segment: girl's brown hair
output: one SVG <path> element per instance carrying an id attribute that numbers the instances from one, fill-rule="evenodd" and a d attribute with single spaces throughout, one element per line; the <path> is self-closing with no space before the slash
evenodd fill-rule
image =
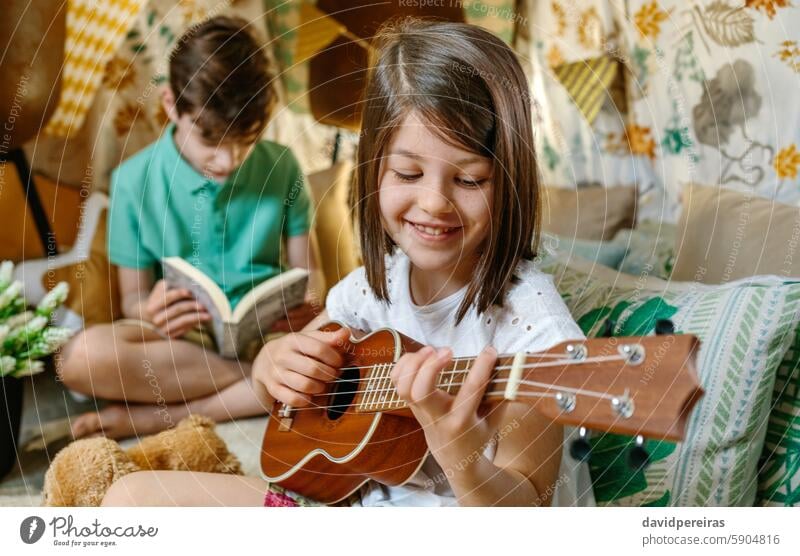
<path id="1" fill-rule="evenodd" d="M 443 140 L 493 160 L 493 210 L 490 231 L 456 317 L 459 323 L 473 304 L 481 314 L 493 304 L 501 306 L 510 283 L 516 280 L 514 272 L 519 260 L 534 258 L 538 242 L 540 213 L 539 189 L 533 142 L 530 98 L 527 81 L 514 52 L 498 38 L 481 28 L 467 24 L 415 19 L 405 19 L 384 26 L 375 38 L 376 58 L 370 69 L 363 102 L 362 127 L 358 150 L 358 164 L 352 202 L 368 282 L 379 299 L 389 301 L 384 256 L 394 251 L 395 243 L 383 229 L 377 193 L 380 181 L 381 162 L 393 133 L 408 114 L 415 112 L 441 132 Z"/>

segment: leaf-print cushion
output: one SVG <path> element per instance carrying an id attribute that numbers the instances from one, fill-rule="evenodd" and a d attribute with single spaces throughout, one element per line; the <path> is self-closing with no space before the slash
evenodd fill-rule
<path id="1" fill-rule="evenodd" d="M 800 506 L 800 326 L 795 332 L 794 341 L 778 368 L 773 395 L 772 406 L 767 427 L 766 439 L 759 463 L 759 472 L 757 505 L 770 506 Z"/>
<path id="2" fill-rule="evenodd" d="M 775 276 L 762 276 L 714 286 L 690 282 L 668 282 L 653 277 L 629 276 L 587 262 L 549 254 L 540 263 L 541 270 L 554 274 L 555 283 L 575 319 L 589 337 L 598 335 L 609 327 L 615 336 L 652 334 L 657 319 L 671 318 L 677 332 L 696 334 L 702 342 L 697 361 L 698 374 L 706 393 L 688 421 L 686 439 L 682 444 L 650 439 L 645 444 L 652 464 L 643 471 L 634 472 L 625 464 L 630 438 L 609 434 L 593 437 L 593 455 L 590 466 L 596 499 L 599 505 L 636 506 L 751 506 L 756 501 L 757 465 L 764 441 L 777 368 L 793 339 L 800 315 L 800 283 Z"/>

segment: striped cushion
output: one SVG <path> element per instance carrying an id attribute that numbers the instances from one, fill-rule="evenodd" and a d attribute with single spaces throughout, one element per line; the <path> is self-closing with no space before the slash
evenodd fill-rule
<path id="1" fill-rule="evenodd" d="M 757 504 L 768 506 L 800 506 L 800 326 L 795 332 L 794 341 L 778 368 L 773 395 L 772 407 L 768 421 L 766 439 L 759 467 L 758 495 Z"/>
<path id="2" fill-rule="evenodd" d="M 753 505 L 756 499 L 757 465 L 764 441 L 777 368 L 793 339 L 800 315 L 800 283 L 771 276 L 763 276 L 714 286 L 629 276 L 582 261 L 551 257 L 540 263 L 542 269 L 555 275 L 556 284 L 577 322 L 588 336 L 597 336 L 610 319 L 614 322 L 613 334 L 622 336 L 652 333 L 656 319 L 670 318 L 679 332 L 696 334 L 702 342 L 697 361 L 698 374 L 706 393 L 689 420 L 686 441 L 677 444 L 653 439 L 646 444 L 652 463 L 645 471 L 634 472 L 627 467 L 624 453 L 631 439 L 616 435 L 599 436 L 593 439 L 593 454 L 590 465 L 597 504 L 628 506 L 664 505 L 683 506 L 712 506 Z"/>

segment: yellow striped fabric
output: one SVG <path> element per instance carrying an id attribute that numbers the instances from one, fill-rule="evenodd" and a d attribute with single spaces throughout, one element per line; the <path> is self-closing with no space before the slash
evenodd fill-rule
<path id="1" fill-rule="evenodd" d="M 595 58 L 559 65 L 553 70 L 558 80 L 565 88 L 577 107 L 591 125 L 594 121 L 601 107 L 608 95 L 608 89 L 620 70 L 619 61 L 609 56 Z"/>
<path id="2" fill-rule="evenodd" d="M 304 3 L 301 8 L 301 25 L 298 31 L 295 53 L 295 62 L 300 63 L 304 62 L 312 57 L 318 52 L 329 45 L 336 38 L 345 31 L 346 27 L 311 4 Z"/>
<path id="3" fill-rule="evenodd" d="M 76 133 L 81 127 L 99 86 L 107 63 L 120 45 L 147 0 L 69 0 L 67 8 L 65 54 L 61 91 L 58 105 L 44 131 L 50 135 L 68 138 Z"/>

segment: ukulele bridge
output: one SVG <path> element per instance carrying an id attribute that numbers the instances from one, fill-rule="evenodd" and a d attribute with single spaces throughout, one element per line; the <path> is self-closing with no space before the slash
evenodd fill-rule
<path id="1" fill-rule="evenodd" d="M 287 432 L 291 430 L 293 422 L 292 407 L 284 404 L 278 412 L 278 416 L 279 420 L 278 429 L 279 432 Z"/>

